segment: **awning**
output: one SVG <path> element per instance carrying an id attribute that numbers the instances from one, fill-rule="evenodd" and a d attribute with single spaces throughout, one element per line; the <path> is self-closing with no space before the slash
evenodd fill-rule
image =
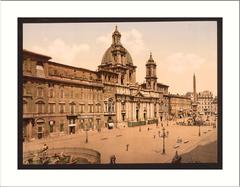
<path id="1" fill-rule="evenodd" d="M 114 124 L 112 123 L 108 123 L 109 128 L 110 127 L 114 127 Z"/>
<path id="2" fill-rule="evenodd" d="M 46 122 L 42 119 L 38 119 L 37 118 L 36 123 L 44 123 Z"/>
<path id="3" fill-rule="evenodd" d="M 75 124 L 70 124 L 67 126 L 71 127 L 75 127 L 77 125 Z"/>

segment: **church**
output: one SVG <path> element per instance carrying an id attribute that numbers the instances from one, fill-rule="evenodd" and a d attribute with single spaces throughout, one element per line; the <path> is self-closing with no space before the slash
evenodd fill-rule
<path id="1" fill-rule="evenodd" d="M 156 73 L 157 65 L 151 53 L 146 60 L 146 70 L 145 83 L 141 84 L 136 82 L 136 73 L 137 69 L 130 54 L 121 42 L 121 34 L 116 27 L 112 35 L 112 43 L 103 55 L 102 60 L 98 67 L 97 71 L 66 65 L 51 61 L 51 57 L 23 49 L 22 60 L 23 58 L 23 96 L 23 135 L 24 140 L 28 140 L 59 135 L 81 133 L 85 131 L 93 130 L 100 131 L 104 128 L 109 128 L 109 124 L 113 124 L 113 128 L 124 128 L 149 124 L 156 124 L 168 118 L 171 110 L 168 91 L 169 86 L 158 82 L 158 78 Z M 188 103 L 190 98 L 184 98 Z"/>

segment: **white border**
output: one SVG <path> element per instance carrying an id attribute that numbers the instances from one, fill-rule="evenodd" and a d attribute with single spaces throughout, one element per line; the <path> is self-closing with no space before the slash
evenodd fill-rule
<path id="1" fill-rule="evenodd" d="M 59 186 L 100 185 L 111 186 L 115 185 L 160 186 L 172 186 L 176 185 L 193 186 L 202 186 L 206 185 L 211 186 L 238 186 L 239 172 L 239 63 L 239 6 L 238 2 L 5 2 L 1 2 L 1 70 L 0 74 L 1 80 L 1 132 L 0 136 L 1 142 L 1 174 L 0 185 L 3 186 L 53 186 L 51 185 Z M 17 62 L 17 17 L 98 17 L 96 16 L 105 17 L 223 17 L 223 33 L 224 37 L 223 70 L 223 133 L 223 170 L 146 170 L 73 170 L 17 170 Z"/>

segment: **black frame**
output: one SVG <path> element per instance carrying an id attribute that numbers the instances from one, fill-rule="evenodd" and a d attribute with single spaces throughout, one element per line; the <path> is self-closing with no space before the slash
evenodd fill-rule
<path id="1" fill-rule="evenodd" d="M 162 17 L 164 18 L 158 17 L 134 17 L 124 18 L 120 17 L 112 18 L 107 18 L 103 17 L 99 18 L 75 18 L 45 17 L 34 17 L 30 18 L 18 18 L 18 135 L 18 169 L 222 169 L 222 114 L 222 48 L 222 17 Z M 25 165 L 22 163 L 23 159 L 23 136 L 22 126 L 23 128 L 22 119 L 23 113 L 22 109 L 23 103 L 22 96 L 23 98 L 23 89 L 22 91 L 23 81 L 22 79 L 23 71 L 22 65 L 23 59 L 22 53 L 23 49 L 23 24 L 26 23 L 77 23 L 118 22 L 177 22 L 180 21 L 213 21 L 217 22 L 217 86 L 218 110 L 218 133 L 217 138 L 218 159 L 217 163 L 186 163 L 178 164 L 160 163 L 148 164 L 150 163 L 142 164 L 97 164 L 89 165 L 91 164 L 71 165 Z"/>

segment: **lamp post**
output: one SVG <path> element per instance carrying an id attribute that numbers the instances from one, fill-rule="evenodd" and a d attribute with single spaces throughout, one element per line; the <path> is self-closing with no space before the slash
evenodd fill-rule
<path id="1" fill-rule="evenodd" d="M 86 131 L 86 136 L 85 143 L 88 143 L 88 129 L 86 125 L 85 133 Z"/>
<path id="2" fill-rule="evenodd" d="M 198 136 L 201 136 L 201 133 L 200 128 L 201 122 L 199 120 L 199 131 Z"/>
<path id="3" fill-rule="evenodd" d="M 162 131 L 163 129 L 162 139 L 163 137 L 163 147 L 162 154 L 165 154 L 165 140 L 166 136 L 165 132 L 165 128 L 163 127 Z"/>

